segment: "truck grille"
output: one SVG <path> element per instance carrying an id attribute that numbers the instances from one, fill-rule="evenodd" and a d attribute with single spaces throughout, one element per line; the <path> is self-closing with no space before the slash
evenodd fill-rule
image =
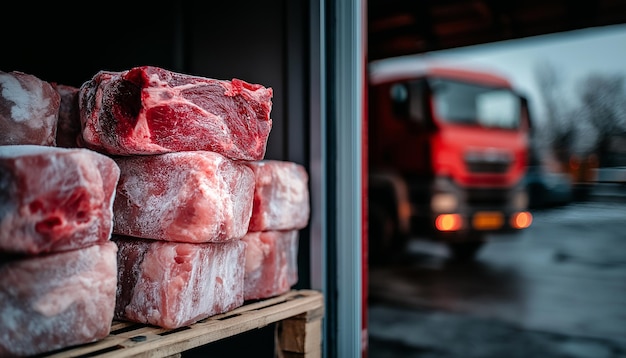
<path id="1" fill-rule="evenodd" d="M 511 162 L 498 162 L 476 161 L 466 161 L 466 165 L 469 172 L 474 173 L 492 173 L 497 174 L 506 173 L 509 169 Z"/>
<path id="2" fill-rule="evenodd" d="M 498 207 L 499 206 L 505 206 L 508 202 L 508 198 L 510 194 L 510 190 L 504 189 L 469 189 L 467 192 L 467 201 L 468 205 L 477 207 L 492 206 Z"/>
<path id="3" fill-rule="evenodd" d="M 464 156 L 464 162 L 469 172 L 474 173 L 486 173 L 499 174 L 506 173 L 509 169 L 513 161 L 512 155 L 510 153 L 496 150 L 485 150 L 481 151 L 475 150 L 468 150 Z"/>

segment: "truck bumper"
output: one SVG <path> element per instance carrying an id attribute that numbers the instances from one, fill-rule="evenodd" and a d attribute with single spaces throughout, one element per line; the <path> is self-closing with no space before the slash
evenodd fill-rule
<path id="1" fill-rule="evenodd" d="M 429 236 L 439 240 L 452 241 L 483 240 L 486 234 L 495 233 L 514 233 L 529 227 L 532 222 L 532 213 L 525 211 L 506 212 L 496 211 L 476 211 L 468 214 L 459 214 L 459 213 L 435 215 L 425 218 L 414 218 L 411 225 L 416 229 L 415 233 L 425 233 Z"/>

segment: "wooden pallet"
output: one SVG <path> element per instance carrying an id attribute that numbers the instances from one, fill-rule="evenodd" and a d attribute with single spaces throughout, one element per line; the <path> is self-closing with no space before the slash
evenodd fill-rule
<path id="1" fill-rule="evenodd" d="M 180 356 L 181 352 L 245 332 L 263 327 L 273 323 L 277 323 L 275 332 L 276 356 L 285 358 L 298 357 L 317 358 L 322 356 L 321 335 L 324 312 L 324 303 L 322 293 L 312 290 L 293 290 L 280 296 L 251 303 L 225 313 L 209 317 L 191 325 L 175 329 L 168 329 L 142 324 L 117 321 L 113 322 L 110 335 L 101 341 L 60 350 L 39 357 L 61 358 L 90 356 L 88 357 L 163 357 Z"/>

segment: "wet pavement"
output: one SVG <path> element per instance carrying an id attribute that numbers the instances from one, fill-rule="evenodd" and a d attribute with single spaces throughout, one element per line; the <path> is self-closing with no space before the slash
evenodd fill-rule
<path id="1" fill-rule="evenodd" d="M 561 357 L 584 358 L 616 358 L 626 357 L 626 343 L 608 339 L 592 338 L 527 329 L 514 324 L 495 319 L 481 318 L 464 314 L 440 311 L 407 309 L 382 305 L 371 308 L 370 313 L 372 317 L 370 321 L 369 358 L 389 358 L 394 357 L 415 358 L 507 358 L 524 357 L 552 358 Z"/>
<path id="2" fill-rule="evenodd" d="M 370 358 L 402 357 L 441 358 L 474 357 L 523 357 L 626 358 L 626 200 L 596 200 L 536 212 L 534 225 L 519 237 L 495 237 L 483 249 L 475 262 L 455 263 L 448 261 L 445 246 L 414 240 L 404 258 L 392 265 L 370 269 L 369 277 L 370 285 L 368 354 Z"/>

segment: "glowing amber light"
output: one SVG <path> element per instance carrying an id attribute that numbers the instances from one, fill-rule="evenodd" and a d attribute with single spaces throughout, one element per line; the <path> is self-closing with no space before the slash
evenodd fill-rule
<path id="1" fill-rule="evenodd" d="M 458 214 L 442 214 L 437 217 L 435 222 L 435 226 L 437 230 L 444 231 L 454 231 L 459 230 L 462 226 L 462 217 Z"/>
<path id="2" fill-rule="evenodd" d="M 532 214 L 528 212 L 520 212 L 518 213 L 517 213 L 511 217 L 511 225 L 513 228 L 520 229 L 528 228 L 531 224 L 532 222 Z"/>

